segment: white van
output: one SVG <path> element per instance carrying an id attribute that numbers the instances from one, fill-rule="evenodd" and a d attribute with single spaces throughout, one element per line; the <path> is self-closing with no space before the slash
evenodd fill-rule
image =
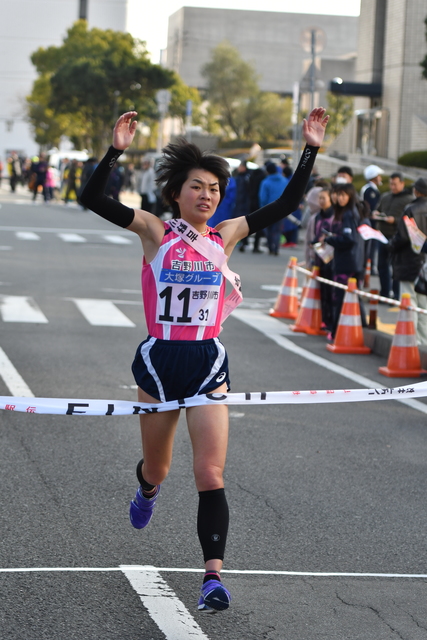
<path id="1" fill-rule="evenodd" d="M 48 159 L 49 165 L 59 170 L 64 159 L 68 159 L 71 160 L 75 159 L 79 161 L 85 162 L 89 158 L 89 154 L 86 150 L 78 151 L 80 150 L 59 151 L 56 147 L 47 152 Z"/>

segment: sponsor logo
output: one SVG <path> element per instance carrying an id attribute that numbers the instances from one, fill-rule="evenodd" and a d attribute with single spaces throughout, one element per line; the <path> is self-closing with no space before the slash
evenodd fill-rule
<path id="1" fill-rule="evenodd" d="M 224 380 L 226 377 L 226 372 L 222 372 L 216 379 L 216 383 L 217 381 L 218 383 L 224 381 Z"/>
<path id="2" fill-rule="evenodd" d="M 178 254 L 179 258 L 183 259 L 185 255 L 185 253 L 187 249 L 185 248 L 177 248 L 176 250 Z"/>
<path id="3" fill-rule="evenodd" d="M 211 537 L 212 541 L 217 542 L 220 540 L 220 535 L 218 534 L 213 534 Z"/>

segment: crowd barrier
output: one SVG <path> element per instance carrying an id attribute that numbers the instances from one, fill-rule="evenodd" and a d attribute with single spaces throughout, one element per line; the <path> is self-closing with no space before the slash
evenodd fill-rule
<path id="1" fill-rule="evenodd" d="M 378 368 L 381 374 L 390 377 L 418 377 L 427 373 L 421 366 L 421 360 L 417 342 L 415 325 L 413 312 L 427 314 L 426 310 L 410 304 L 410 294 L 403 294 L 400 301 L 379 295 L 377 291 L 369 292 L 357 289 L 357 280 L 350 277 L 347 285 L 335 282 L 320 276 L 318 266 L 311 271 L 305 268 L 293 256 L 289 261 L 282 285 L 275 304 L 269 314 L 275 317 L 294 318 L 288 313 L 291 308 L 295 314 L 299 306 L 295 324 L 290 329 L 312 335 L 321 335 L 326 333 L 323 329 L 321 319 L 320 282 L 344 290 L 345 294 L 333 344 L 327 344 L 327 349 L 333 353 L 344 354 L 367 354 L 372 350 L 365 345 L 361 320 L 358 296 L 368 299 L 370 303 L 369 328 L 376 328 L 377 307 L 378 301 L 399 307 L 399 315 L 386 366 Z M 297 272 L 307 275 L 307 281 L 300 301 L 298 297 L 298 285 Z M 370 272 L 369 277 L 364 279 L 364 284 L 370 283 Z"/>

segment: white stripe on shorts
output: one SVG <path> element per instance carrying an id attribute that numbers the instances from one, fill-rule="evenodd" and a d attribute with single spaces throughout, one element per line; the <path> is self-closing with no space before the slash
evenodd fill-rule
<path id="1" fill-rule="evenodd" d="M 151 361 L 150 354 L 151 349 L 154 345 L 157 339 L 152 336 L 149 341 L 145 342 L 141 347 L 140 352 L 148 371 L 152 376 L 156 383 L 161 401 L 166 403 L 166 399 L 164 391 L 163 386 Z"/>
<path id="2" fill-rule="evenodd" d="M 217 374 L 221 367 L 224 361 L 226 352 L 224 347 L 218 338 L 213 338 L 218 350 L 218 355 L 212 368 L 209 374 L 200 386 L 197 393 L 199 393 L 201 389 L 211 381 L 213 377 Z M 220 386 L 220 382 L 218 386 Z"/>

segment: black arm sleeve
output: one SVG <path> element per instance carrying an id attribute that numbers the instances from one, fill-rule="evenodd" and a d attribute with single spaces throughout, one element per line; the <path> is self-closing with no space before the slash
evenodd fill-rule
<path id="1" fill-rule="evenodd" d="M 100 162 L 87 183 L 80 197 L 81 203 L 105 219 L 123 228 L 128 227 L 133 221 L 135 214 L 133 209 L 126 206 L 116 200 L 105 195 L 105 191 L 109 175 L 117 160 L 123 152 L 110 146 L 105 156 Z"/>
<path id="2" fill-rule="evenodd" d="M 306 144 L 297 168 L 294 173 L 290 181 L 279 198 L 273 202 L 247 215 L 246 218 L 249 228 L 249 234 L 259 231 L 279 221 L 293 212 L 296 211 L 304 195 L 305 190 L 313 168 L 318 148 Z"/>

